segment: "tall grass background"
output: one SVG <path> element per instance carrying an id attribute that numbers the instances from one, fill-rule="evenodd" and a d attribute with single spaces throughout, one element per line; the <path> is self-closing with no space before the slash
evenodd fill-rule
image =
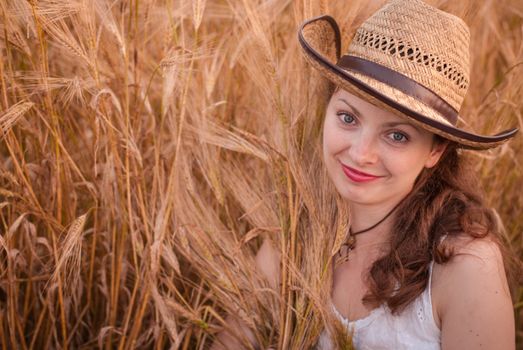
<path id="1" fill-rule="evenodd" d="M 5 349 L 94 348 L 204 349 L 210 345 L 228 313 L 236 314 L 248 325 L 263 348 L 300 349 L 312 347 L 325 324 L 337 334 L 339 348 L 350 348 L 350 340 L 324 310 L 330 278 L 329 261 L 347 227 L 347 212 L 321 169 L 320 131 L 328 84 L 302 60 L 297 40 L 297 27 L 304 19 L 325 13 L 334 15 L 345 32 L 344 50 L 354 28 L 384 2 L 380 1 L 256 0 L 111 0 L 1 0 L 0 5 L 0 128 L 0 347 Z M 471 26 L 472 83 L 462 111 L 464 125 L 479 132 L 492 133 L 512 125 L 522 127 L 523 2 L 514 0 L 427 1 L 464 19 Z M 523 138 L 520 133 L 513 141 L 493 151 L 465 154 L 473 159 L 488 201 L 497 211 L 506 228 L 507 241 L 519 257 L 523 257 Z M 256 272 L 254 256 L 262 240 L 267 238 L 281 254 L 281 286 L 272 286 Z M 518 349 L 523 349 L 523 286 L 514 291 Z"/>

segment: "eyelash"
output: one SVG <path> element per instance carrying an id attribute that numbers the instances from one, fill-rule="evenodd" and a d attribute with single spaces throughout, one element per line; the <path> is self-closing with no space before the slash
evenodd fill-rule
<path id="1" fill-rule="evenodd" d="M 353 125 L 357 118 L 351 113 L 345 112 L 346 111 L 341 111 L 337 113 L 338 119 L 343 126 Z M 405 133 L 398 131 L 393 131 L 388 134 L 388 138 L 393 142 L 399 144 L 408 142 L 410 139 Z M 402 136 L 402 140 L 395 140 L 394 137 L 389 135 L 400 135 Z M 345 116 L 348 116 L 352 118 L 352 122 L 345 122 Z M 339 118 L 342 117 L 343 115 L 343 118 Z"/>
<path id="2" fill-rule="evenodd" d="M 352 114 L 347 112 L 342 111 L 337 113 L 338 119 L 339 119 L 342 124 L 346 125 L 350 125 L 353 123 L 349 123 L 345 122 L 344 118 L 339 118 L 341 116 L 347 116 L 351 117 L 353 122 L 356 121 L 356 117 Z"/>
<path id="3" fill-rule="evenodd" d="M 394 131 L 389 134 L 390 135 L 398 134 L 402 136 L 404 138 L 401 141 L 395 140 L 394 137 L 388 137 L 393 141 L 391 142 L 400 143 L 404 143 L 409 141 L 409 138 L 404 133 L 396 131 Z"/>

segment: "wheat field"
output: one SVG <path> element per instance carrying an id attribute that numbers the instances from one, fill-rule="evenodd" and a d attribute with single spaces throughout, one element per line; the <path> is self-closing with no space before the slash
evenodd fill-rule
<path id="1" fill-rule="evenodd" d="M 270 0 L 0 0 L 0 138 L 0 347 L 4 349 L 207 349 L 229 313 L 237 314 L 253 332 L 263 349 L 304 349 L 312 347 L 325 325 L 337 331 L 339 348 L 351 349 L 350 336 L 344 334 L 324 309 L 330 276 L 329 261 L 347 225 L 347 210 L 337 196 L 321 166 L 320 128 L 329 85 L 303 61 L 297 39 L 297 26 L 305 19 L 328 12 L 347 30 L 343 50 L 357 25 L 382 5 L 384 1 Z M 471 28 L 472 82 L 461 113 L 468 128 L 484 133 L 494 133 L 512 125 L 523 128 L 523 2 L 515 0 L 426 1 L 464 18 Z M 523 137 L 521 133 L 509 143 L 493 151 L 465 154 L 474 159 L 489 204 L 496 209 L 505 226 L 507 242 L 521 259 L 523 255 Z M 255 269 L 254 256 L 263 239 L 268 237 L 282 255 L 281 288 L 271 288 Z M 514 289 L 518 349 L 523 349 L 523 284 Z"/>

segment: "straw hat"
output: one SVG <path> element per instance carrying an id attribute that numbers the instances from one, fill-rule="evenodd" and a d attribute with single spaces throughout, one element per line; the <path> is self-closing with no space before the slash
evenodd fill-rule
<path id="1" fill-rule="evenodd" d="M 378 106 L 408 119 L 425 129 L 459 143 L 462 148 L 486 149 L 498 146 L 516 134 L 517 128 L 510 129 L 495 135 L 479 135 L 457 127 L 458 114 L 469 84 L 469 46 L 470 34 L 467 26 L 460 18 L 435 8 L 419 0 L 393 0 L 380 9 L 358 28 L 346 54 L 341 57 L 341 34 L 336 21 L 328 15 L 319 16 L 305 21 L 300 27 L 298 36 L 305 57 L 319 72 L 344 89 Z"/>

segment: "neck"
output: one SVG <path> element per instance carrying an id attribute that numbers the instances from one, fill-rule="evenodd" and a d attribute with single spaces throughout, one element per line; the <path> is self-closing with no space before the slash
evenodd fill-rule
<path id="1" fill-rule="evenodd" d="M 390 203 L 375 205 L 363 205 L 355 203 L 351 203 L 350 207 L 351 211 L 351 231 L 354 233 L 367 229 L 378 223 L 378 225 L 370 230 L 357 235 L 358 245 L 362 244 L 375 243 L 377 244 L 386 242 L 390 240 L 390 234 L 394 218 L 396 214 L 394 208 L 400 203 Z M 386 219 L 385 217 L 390 213 L 390 214 Z M 379 223 L 382 219 L 383 221 Z"/>

